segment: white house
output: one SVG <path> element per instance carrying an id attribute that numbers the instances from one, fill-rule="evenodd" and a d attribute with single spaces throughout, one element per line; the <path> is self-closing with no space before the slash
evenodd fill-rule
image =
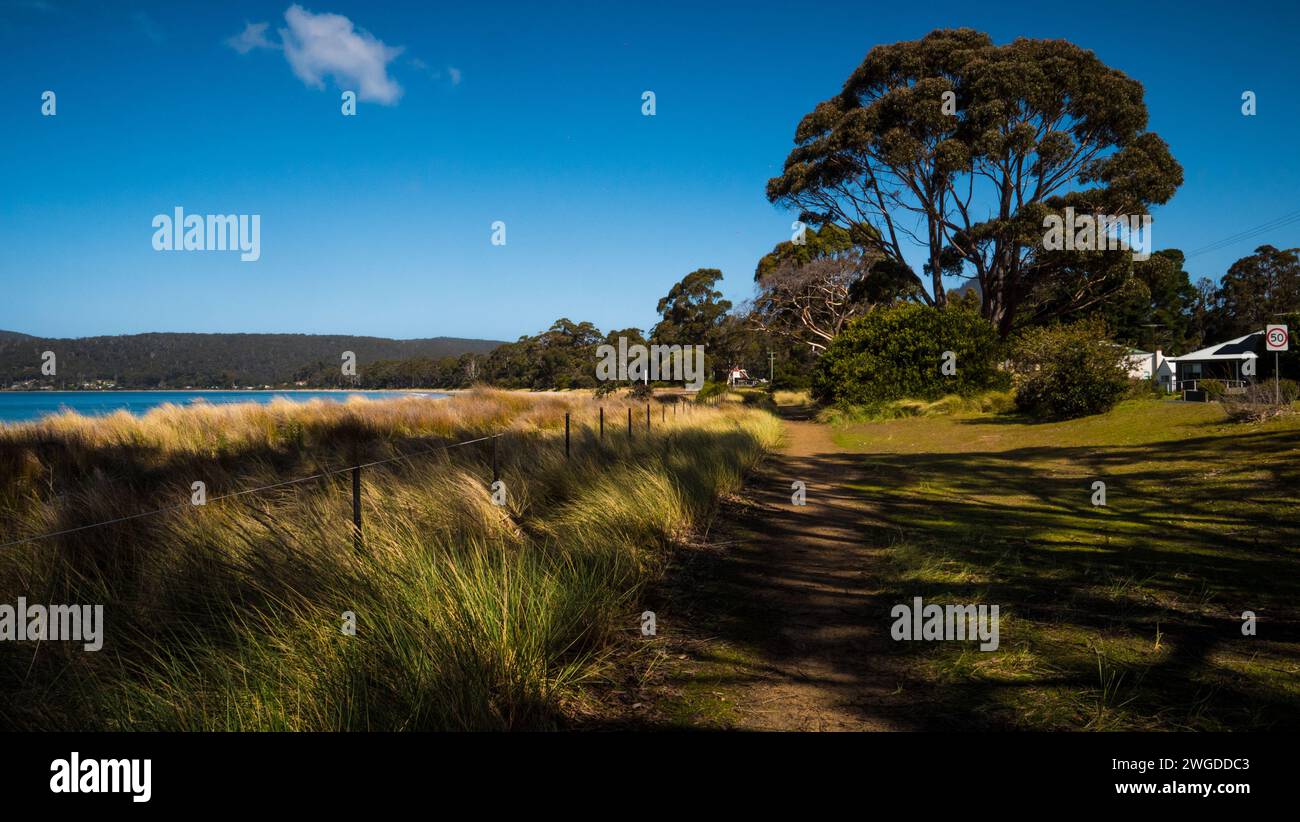
<path id="1" fill-rule="evenodd" d="M 1153 379 L 1167 391 L 1174 391 L 1175 371 L 1172 359 L 1164 356 L 1162 350 L 1158 349 L 1153 353 L 1142 351 L 1138 349 L 1129 349 L 1124 358 L 1125 365 L 1128 370 L 1128 377 L 1135 379 Z"/>
<path id="2" fill-rule="evenodd" d="M 745 369 L 738 366 L 733 366 L 728 373 L 727 382 L 729 386 L 747 386 L 753 384 L 753 382 Z"/>
<path id="3" fill-rule="evenodd" d="M 1195 380 L 1213 379 L 1225 382 L 1229 386 L 1240 385 L 1256 371 L 1254 367 L 1246 367 L 1247 362 L 1258 359 L 1257 351 L 1262 347 L 1264 331 L 1260 330 L 1177 357 L 1168 358 L 1176 370 L 1176 383 L 1178 387 L 1195 387 Z"/>

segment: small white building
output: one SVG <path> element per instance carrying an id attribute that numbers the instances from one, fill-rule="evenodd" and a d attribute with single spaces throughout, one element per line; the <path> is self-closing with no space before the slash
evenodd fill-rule
<path id="1" fill-rule="evenodd" d="M 1173 391 L 1176 374 L 1173 359 L 1164 356 L 1162 350 L 1158 349 L 1153 353 L 1142 351 L 1138 349 L 1129 349 L 1123 358 L 1130 378 L 1153 380 L 1167 391 Z"/>

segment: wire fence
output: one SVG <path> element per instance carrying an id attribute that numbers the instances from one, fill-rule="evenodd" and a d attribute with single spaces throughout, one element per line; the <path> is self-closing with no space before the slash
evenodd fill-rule
<path id="1" fill-rule="evenodd" d="M 344 474 L 351 474 L 352 496 L 352 522 L 355 548 L 361 550 L 363 543 L 361 500 L 361 470 L 439 453 L 445 453 L 458 448 L 483 443 L 490 443 L 491 482 L 494 486 L 499 480 L 498 441 L 507 434 L 503 432 L 435 447 L 424 450 L 317 472 L 313 474 L 206 498 L 203 503 L 182 503 L 97 522 L 0 543 L 0 550 L 23 544 L 42 541 L 89 530 L 190 509 L 198 506 L 252 495 Z M 571 458 L 571 411 L 564 414 L 564 451 L 566 459 Z M 605 409 L 603 405 L 599 409 L 599 427 L 598 440 L 603 443 L 606 436 Z M 633 410 L 630 405 L 627 410 L 627 423 L 626 436 L 630 442 L 634 437 L 633 422 Z M 647 403 L 645 409 L 645 434 L 650 435 L 652 423 L 652 405 Z M 667 404 L 661 404 L 661 422 L 667 423 Z M 684 403 L 672 403 L 674 417 L 678 414 L 678 406 Z"/>

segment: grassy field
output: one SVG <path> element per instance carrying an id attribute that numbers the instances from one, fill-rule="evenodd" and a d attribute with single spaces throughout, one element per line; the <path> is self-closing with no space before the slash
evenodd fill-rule
<path id="1" fill-rule="evenodd" d="M 865 459 L 864 482 L 852 485 L 873 507 L 863 538 L 892 546 L 884 599 L 893 602 L 980 603 L 1001 604 L 1001 646 L 986 654 L 965 643 L 894 643 L 914 677 L 907 687 L 936 725 L 982 728 L 1071 729 L 1238 729 L 1300 727 L 1300 416 L 1254 425 L 1228 424 L 1217 405 L 1134 399 L 1103 416 L 1040 425 L 1004 415 L 926 416 L 836 427 L 835 443 Z M 1257 615 L 1257 636 L 1242 635 L 1245 611 Z M 1093 506 L 1095 481 L 1105 482 L 1106 505 Z"/>
<path id="2" fill-rule="evenodd" d="M 158 409 L 139 419 L 121 413 L 101 420 L 65 415 L 34 424 L 0 427 L 0 543 L 178 505 L 180 509 L 7 548 L 0 558 L 0 602 L 104 604 L 107 625 L 103 650 L 85 653 L 78 642 L 0 642 L 0 727 L 15 729 L 305 730 L 504 729 L 561 727 L 588 711 L 588 688 L 612 650 L 637 633 L 639 590 L 656 577 L 675 540 L 696 528 L 780 433 L 773 417 L 735 404 L 663 416 L 657 404 L 647 436 L 643 405 L 634 406 L 635 435 L 626 436 L 626 404 L 606 398 L 607 437 L 597 441 L 597 403 L 588 397 L 479 391 L 436 402 L 423 399 Z M 508 505 L 491 502 L 489 452 L 483 445 L 392 462 L 363 472 L 364 549 L 354 551 L 347 473 L 191 507 L 191 482 L 204 481 L 210 497 L 430 448 L 502 431 L 498 457 Z M 574 414 L 573 459 L 563 456 L 564 412 Z M 356 635 L 345 633 L 345 611 L 355 615 Z"/>

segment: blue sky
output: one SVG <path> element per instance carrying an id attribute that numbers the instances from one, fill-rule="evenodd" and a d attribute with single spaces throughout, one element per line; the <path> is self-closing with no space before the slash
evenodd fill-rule
<path id="1" fill-rule="evenodd" d="M 698 267 L 722 268 L 726 295 L 737 302 L 750 296 L 755 261 L 789 233 L 794 216 L 766 202 L 764 183 L 781 168 L 800 116 L 834 93 L 873 45 L 918 38 L 934 28 L 971 26 L 1004 43 L 1018 36 L 1069 38 L 1145 84 L 1151 124 L 1185 168 L 1186 184 L 1156 215 L 1154 247 L 1191 250 L 1300 209 L 1298 12 L 1293 4 L 1084 3 L 674 3 L 304 3 L 308 15 L 339 14 L 372 37 L 357 41 L 392 59 L 358 63 L 354 84 L 368 89 L 355 117 L 340 116 L 340 85 L 325 70 L 330 60 L 285 19 L 289 2 L 155 3 L 0 0 L 0 248 L 0 328 L 51 337 L 169 331 L 354 333 L 396 337 L 457 336 L 509 339 L 543 329 L 561 315 L 607 328 L 653 325 L 655 302 L 683 275 Z M 154 252 L 151 219 L 179 205 L 194 213 L 261 214 L 261 260 L 245 264 L 233 253 Z M 1299 246 L 1299 223 L 1190 259 L 1192 277 L 1217 276 L 1260 243 Z M 240 53 L 227 42 L 251 24 L 270 45 Z M 1241 116 L 1241 93 L 1258 94 L 1258 116 Z M 57 93 L 57 116 L 41 117 L 41 93 Z M 644 89 L 657 94 L 657 116 L 640 115 Z M 506 222 L 507 245 L 491 245 L 491 223 Z"/>

